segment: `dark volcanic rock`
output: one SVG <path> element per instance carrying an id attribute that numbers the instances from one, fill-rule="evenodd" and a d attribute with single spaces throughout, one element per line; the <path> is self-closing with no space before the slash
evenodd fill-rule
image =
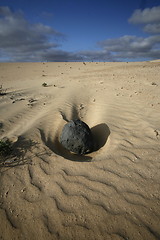
<path id="1" fill-rule="evenodd" d="M 87 124 L 80 120 L 71 120 L 65 125 L 62 131 L 60 138 L 60 143 L 68 150 L 77 154 L 84 154 L 92 151 L 93 149 L 93 140 L 92 136 L 91 131 Z"/>

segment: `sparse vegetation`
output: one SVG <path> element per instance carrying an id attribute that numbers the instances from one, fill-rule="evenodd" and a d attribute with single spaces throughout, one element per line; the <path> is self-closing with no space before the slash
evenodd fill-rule
<path id="1" fill-rule="evenodd" d="M 47 87 L 48 85 L 45 81 L 42 85 L 43 87 Z"/>
<path id="2" fill-rule="evenodd" d="M 13 167 L 26 164 L 31 164 L 33 160 L 27 157 L 26 158 L 26 153 L 31 150 L 31 148 L 37 144 L 37 143 L 30 139 L 26 139 L 21 136 L 19 136 L 17 141 L 16 142 L 12 142 L 8 139 L 7 138 L 0 140 L 0 169 L 4 167 Z"/>
<path id="3" fill-rule="evenodd" d="M 13 149 L 12 148 L 12 142 L 8 139 L 4 139 L 6 140 L 0 140 L 0 156 L 6 156 L 10 155 Z"/>
<path id="4" fill-rule="evenodd" d="M 6 89 L 3 89 L 2 85 L 0 85 L 0 96 L 6 95 Z"/>
<path id="5" fill-rule="evenodd" d="M 157 86 L 157 83 L 153 82 L 152 81 L 152 85 Z"/>

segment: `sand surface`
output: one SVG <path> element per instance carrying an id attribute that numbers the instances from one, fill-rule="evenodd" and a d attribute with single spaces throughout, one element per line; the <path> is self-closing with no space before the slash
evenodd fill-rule
<path id="1" fill-rule="evenodd" d="M 13 143 L 13 152 L 6 158 L 0 159 L 0 240 L 111 240 L 149 240 L 160 239 L 160 61 L 151 61 L 153 62 L 126 63 L 0 63 L 0 84 L 7 93 L 0 96 L 0 139 L 9 138 Z M 59 137 L 64 125 L 69 120 L 78 118 L 87 123 L 91 129 L 95 142 L 95 148 L 93 152 L 84 156 L 79 156 L 72 154 L 63 148 L 59 142 Z M 47 87 L 42 86 L 43 82 L 47 83 Z"/>

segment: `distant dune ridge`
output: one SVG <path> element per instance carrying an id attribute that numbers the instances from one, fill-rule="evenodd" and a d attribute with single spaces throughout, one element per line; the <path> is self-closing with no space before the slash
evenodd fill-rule
<path id="1" fill-rule="evenodd" d="M 8 139 L 13 142 L 13 151 L 7 158 L 1 157 L 0 164 L 0 239 L 47 240 L 120 240 L 124 239 L 135 240 L 153 240 L 160 239 L 160 105 L 160 61 L 150 61 L 152 62 L 115 63 L 58 63 L 0 63 L 0 85 L 7 94 L 0 95 L 0 139 Z M 94 151 L 83 156 L 70 153 L 60 144 L 59 140 L 64 124 L 73 119 L 81 119 L 90 127 L 94 140 Z"/>

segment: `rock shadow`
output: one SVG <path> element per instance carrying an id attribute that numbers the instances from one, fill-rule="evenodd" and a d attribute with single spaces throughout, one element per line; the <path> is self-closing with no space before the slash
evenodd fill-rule
<path id="1" fill-rule="evenodd" d="M 91 130 L 93 138 L 94 144 L 93 151 L 97 151 L 105 145 L 110 134 L 110 130 L 108 126 L 106 125 L 108 124 L 102 123 L 100 124 L 99 124 L 91 128 Z"/>

